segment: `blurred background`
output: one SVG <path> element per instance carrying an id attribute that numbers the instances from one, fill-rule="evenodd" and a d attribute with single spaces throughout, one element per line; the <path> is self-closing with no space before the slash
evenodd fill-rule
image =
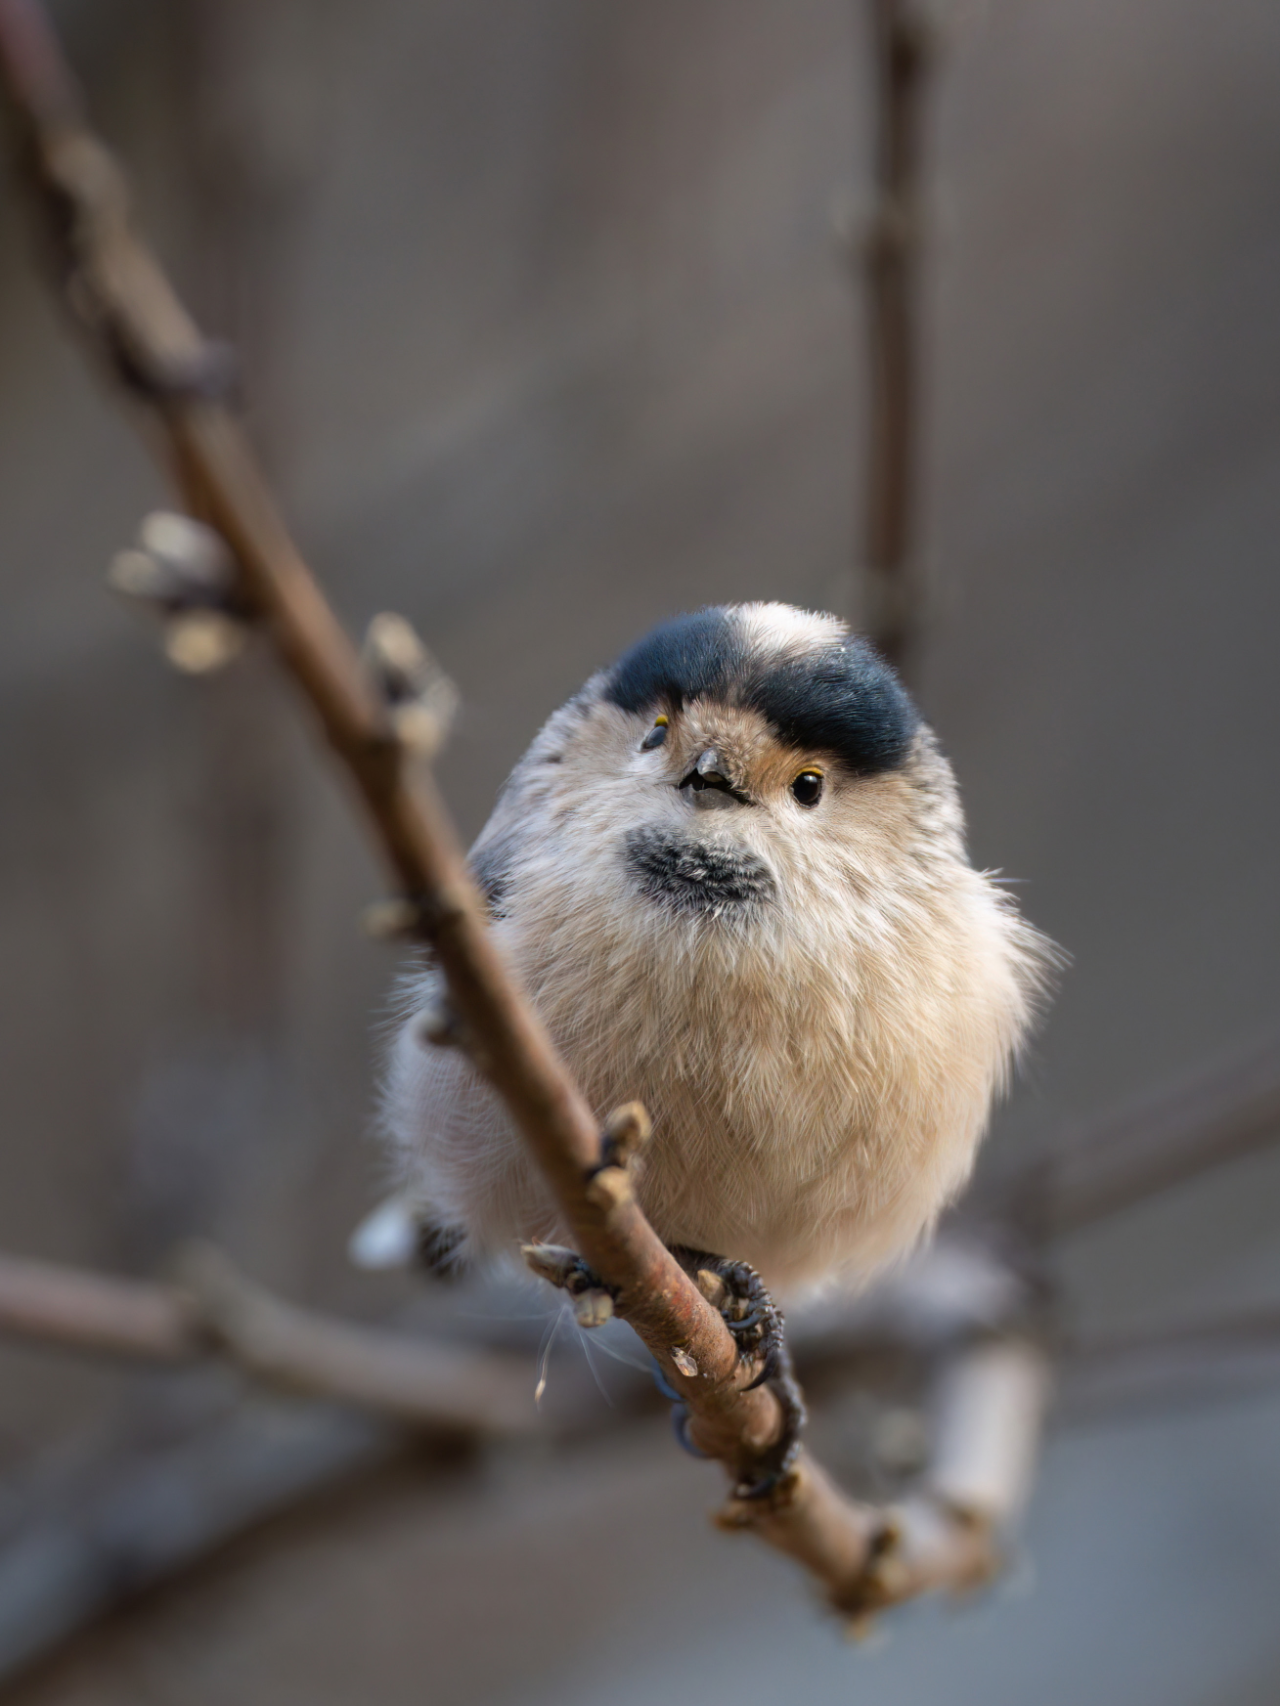
<path id="1" fill-rule="evenodd" d="M 144 224 L 203 324 L 242 351 L 250 423 L 307 554 L 353 629 L 385 607 L 410 617 L 461 690 L 464 712 L 439 774 L 467 835 L 541 719 L 645 626 L 701 602 L 772 597 L 858 616 L 866 373 L 863 279 L 845 236 L 870 200 L 874 127 L 868 11 L 854 0 L 654 0 L 622 7 L 558 0 L 71 0 L 54 7 L 104 133 L 131 171 Z M 1276 887 L 1280 486 L 1280 11 L 1268 0 L 962 0 L 940 7 L 926 121 L 920 561 L 930 596 L 913 682 L 965 788 L 974 860 L 1019 880 L 1021 905 L 1073 958 L 996 1144 L 1025 1154 L 1263 1034 L 1280 1016 Z M 1261 1706 L 1280 1690 L 1280 1379 L 1207 1380 L 1149 1403 L 1064 1406 L 1050 1434 L 1015 1570 L 980 1602 L 900 1611 L 873 1644 L 849 1647 L 783 1559 L 709 1529 L 718 1473 L 678 1454 L 659 1415 L 603 1431 L 577 1449 L 429 1459 L 345 1423 L 235 1444 L 228 1377 L 160 1375 L 16 1343 L 0 1347 L 0 1660 L 21 1706 L 348 1706 L 353 1701 L 619 1706 L 692 1693 L 710 1701 Z M 101 570 L 167 491 L 52 311 L 9 183 L 0 197 L 0 940 L 0 1248 L 127 1273 L 153 1274 L 180 1238 L 203 1233 L 289 1297 L 372 1320 L 403 1304 L 413 1288 L 349 1270 L 344 1242 L 383 1182 L 369 1118 L 393 955 L 358 928 L 383 880 L 298 707 L 258 655 L 198 683 L 168 670 L 145 623 L 102 589 Z M 1053 1275 L 1072 1331 L 1122 1333 L 1280 1302 L 1280 1148 L 1225 1167 L 1054 1248 Z M 240 1447 L 294 1496 L 167 1580 L 98 1622 L 71 1543 L 80 1513 L 128 1525 L 165 1464 L 214 1486 Z"/>

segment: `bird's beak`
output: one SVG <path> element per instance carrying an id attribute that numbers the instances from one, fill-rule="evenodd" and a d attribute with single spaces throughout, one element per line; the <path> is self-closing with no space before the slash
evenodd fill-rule
<path id="1" fill-rule="evenodd" d="M 708 748 L 699 757 L 694 767 L 678 785 L 683 790 L 687 790 L 692 803 L 702 808 L 726 807 L 735 802 L 742 804 L 753 803 L 748 795 L 734 784 L 729 767 L 716 748 Z"/>
<path id="2" fill-rule="evenodd" d="M 728 773 L 727 765 L 715 749 L 708 749 L 702 753 L 698 760 L 693 773 L 700 783 L 702 788 L 714 788 L 728 791 L 732 786 Z"/>

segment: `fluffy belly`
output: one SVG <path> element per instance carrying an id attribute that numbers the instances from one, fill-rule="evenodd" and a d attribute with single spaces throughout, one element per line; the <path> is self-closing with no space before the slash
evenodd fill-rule
<path id="1" fill-rule="evenodd" d="M 536 930 L 507 919 L 497 926 L 554 1041 L 600 1119 L 626 1100 L 644 1102 L 655 1129 L 637 1181 L 640 1201 L 662 1239 L 754 1264 L 770 1285 L 786 1290 L 842 1270 L 862 1278 L 911 1249 L 968 1175 L 1006 1046 L 999 1027 L 933 961 L 934 932 L 926 918 L 913 936 L 900 929 L 838 939 L 815 923 L 806 941 L 793 921 L 768 908 L 737 928 L 728 915 L 734 905 L 751 906 L 762 879 L 754 868 L 714 868 L 720 917 L 691 917 L 664 900 L 608 918 L 589 935 L 569 926 L 570 908 L 558 905 Z M 551 1204 L 512 1131 L 509 1143 L 469 1160 L 467 1219 L 513 1236 L 544 1235 Z M 708 875 L 675 866 L 647 840 L 634 854 L 668 886 Z M 488 1193 L 488 1214 L 477 1214 L 478 1192 Z"/>
<path id="2" fill-rule="evenodd" d="M 666 1062 L 643 1061 L 629 1070 L 624 1084 L 586 1051 L 568 1061 L 601 1114 L 624 1100 L 642 1100 L 653 1118 L 655 1132 L 643 1159 L 636 1194 L 663 1241 L 752 1263 L 771 1286 L 784 1291 L 813 1283 L 841 1269 L 863 1278 L 913 1247 L 966 1172 L 976 1137 L 976 1122 L 962 1117 L 940 1126 L 936 1105 L 926 1120 L 912 1104 L 911 1081 L 896 1085 L 879 1075 L 834 1068 L 821 1075 L 791 1070 L 784 1031 L 774 1030 L 767 1041 L 740 1025 L 684 1040 L 684 1054 L 714 1055 L 718 1069 L 698 1074 L 675 1046 Z"/>

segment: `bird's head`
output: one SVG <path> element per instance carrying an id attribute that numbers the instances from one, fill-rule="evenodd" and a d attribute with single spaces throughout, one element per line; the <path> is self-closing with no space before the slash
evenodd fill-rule
<path id="1" fill-rule="evenodd" d="M 544 777 L 560 858 L 581 859 L 583 874 L 665 917 L 750 923 L 791 906 L 820 904 L 826 884 L 842 892 L 907 857 L 922 834 L 958 835 L 958 815 L 947 769 L 893 670 L 837 619 L 773 603 L 710 608 L 668 622 L 640 641 L 552 720 L 526 761 Z"/>

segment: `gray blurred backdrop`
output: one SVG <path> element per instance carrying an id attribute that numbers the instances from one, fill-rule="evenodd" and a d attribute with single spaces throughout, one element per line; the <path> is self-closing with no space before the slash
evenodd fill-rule
<path id="1" fill-rule="evenodd" d="M 713 599 L 778 598 L 853 612 L 861 379 L 857 279 L 834 231 L 868 193 L 866 20 L 854 0 L 83 0 L 58 8 L 103 128 L 132 168 L 147 225 L 200 317 L 244 352 L 250 417 L 311 560 L 353 626 L 384 607 L 409 615 L 462 689 L 465 710 L 441 777 L 468 834 L 536 725 L 584 676 L 655 619 Z M 975 859 L 1020 879 L 1023 906 L 1074 958 L 999 1141 L 1027 1145 L 1214 1055 L 1277 1017 L 1277 624 L 1280 607 L 1280 10 L 1272 0 L 959 0 L 947 8 L 932 123 L 924 533 L 934 612 L 917 688 L 965 786 Z M 144 624 L 103 591 L 100 572 L 165 489 L 112 406 L 88 380 L 36 280 L 10 189 L 0 197 L 0 771 L 3 776 L 0 1247 L 125 1271 L 152 1272 L 179 1235 L 206 1231 L 288 1295 L 375 1317 L 402 1294 L 345 1268 L 343 1242 L 380 1184 L 368 1130 L 378 1020 L 395 964 L 356 924 L 382 881 L 294 703 L 256 658 L 199 684 L 168 673 Z M 23 1706 L 304 1706 L 707 1701 L 1262 1706 L 1280 1692 L 1280 1386 L 1060 1428 L 1050 1444 L 1019 1571 L 981 1606 L 895 1616 L 882 1649 L 846 1647 L 781 1559 L 708 1531 L 716 1474 L 677 1455 L 658 1421 L 562 1457 L 429 1481 L 396 1463 L 251 1534 L 13 1685 Z M 1280 1154 L 1243 1163 L 1070 1244 L 1060 1262 L 1073 1321 L 1119 1328 L 1280 1297 Z M 0 1475 L 11 1486 L 147 1415 L 156 1382 L 57 1353 L 0 1349 Z"/>

